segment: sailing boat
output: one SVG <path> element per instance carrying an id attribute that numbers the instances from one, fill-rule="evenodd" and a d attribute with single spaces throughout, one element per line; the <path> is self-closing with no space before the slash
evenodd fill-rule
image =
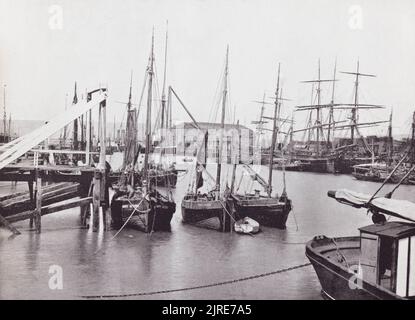
<path id="1" fill-rule="evenodd" d="M 372 158 L 372 163 L 366 164 L 361 164 L 353 166 L 353 171 L 352 175 L 358 180 L 391 183 L 398 183 L 401 179 L 403 184 L 415 184 L 415 174 L 408 173 L 408 164 L 411 168 L 415 162 L 415 154 L 413 150 L 415 139 L 415 113 L 414 111 L 412 125 L 412 136 L 407 147 L 408 150 L 405 152 L 401 161 L 402 165 L 395 169 L 392 165 L 393 161 L 393 148 L 392 125 L 392 113 L 390 116 L 390 120 L 388 132 L 388 154 L 385 162 L 374 162 L 374 155 Z M 409 158 L 409 161 L 405 160 Z"/>
<path id="2" fill-rule="evenodd" d="M 288 199 L 285 187 L 281 196 L 276 195 L 272 195 L 272 179 L 273 159 L 279 127 L 276 125 L 279 118 L 281 105 L 280 100 L 280 64 L 278 70 L 278 74 L 277 87 L 275 97 L 275 104 L 273 122 L 272 137 L 269 157 L 268 172 L 269 174 L 267 182 L 247 164 L 242 165 L 248 172 L 252 180 L 259 182 L 264 189 L 267 195 L 261 195 L 258 189 L 254 194 L 247 193 L 243 194 L 233 193 L 233 182 L 231 188 L 231 196 L 234 200 L 234 205 L 237 218 L 242 219 L 248 217 L 257 221 L 260 225 L 285 229 L 287 219 L 292 207 L 290 198 Z"/>
<path id="3" fill-rule="evenodd" d="M 231 231 L 231 216 L 232 212 L 231 208 L 228 189 L 221 195 L 221 187 L 222 151 L 223 144 L 222 133 L 218 146 L 218 159 L 217 170 L 214 189 L 203 195 L 199 190 L 204 184 L 203 173 L 209 175 L 206 169 L 208 134 L 207 130 L 203 136 L 203 141 L 202 146 L 198 153 L 195 169 L 195 174 L 196 180 L 193 186 L 185 195 L 182 201 L 182 215 L 184 223 L 192 224 L 198 226 L 225 232 Z M 227 48 L 222 100 L 221 121 L 221 133 L 224 129 L 225 111 L 227 92 L 228 60 L 229 48 Z"/>
<path id="4" fill-rule="evenodd" d="M 127 225 L 147 233 L 155 231 L 170 231 L 170 222 L 175 211 L 176 206 L 170 191 L 166 196 L 161 194 L 153 183 L 150 176 L 149 163 L 149 155 L 151 143 L 151 118 L 152 96 L 152 86 L 154 70 L 154 35 L 153 33 L 151 51 L 147 70 L 148 82 L 147 109 L 146 115 L 145 138 L 145 152 L 144 163 L 141 175 L 141 179 L 135 179 L 135 164 L 136 160 L 135 153 L 130 150 L 126 151 L 125 168 L 126 173 L 120 178 L 120 186 L 112 198 L 111 207 L 113 222 L 114 226 Z M 136 131 L 135 126 L 136 117 L 135 113 L 131 112 L 128 123 L 132 127 L 128 134 L 132 134 L 126 139 L 130 140 L 125 149 L 134 149 L 136 136 L 135 135 Z"/>
<path id="5" fill-rule="evenodd" d="M 162 92 L 161 105 L 160 130 L 161 134 L 160 139 L 160 145 L 161 143 L 160 152 L 159 163 L 151 163 L 151 175 L 150 173 L 152 183 L 162 187 L 175 188 L 177 183 L 178 171 L 175 166 L 174 162 L 169 164 L 167 163 L 166 154 L 166 146 L 164 145 L 168 139 L 166 139 L 172 124 L 171 103 L 171 93 L 169 89 L 168 100 L 166 98 L 166 85 L 167 65 L 168 31 L 166 30 L 165 42 L 164 71 Z"/>

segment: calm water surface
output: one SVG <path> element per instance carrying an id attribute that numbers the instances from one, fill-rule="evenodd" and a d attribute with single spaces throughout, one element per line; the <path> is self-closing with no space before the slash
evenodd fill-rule
<path id="1" fill-rule="evenodd" d="M 42 218 L 42 233 L 38 235 L 28 229 L 28 221 L 16 224 L 23 234 L 12 239 L 8 239 L 10 232 L 0 229 L 0 299 L 76 299 L 84 295 L 99 295 L 126 294 L 174 289 L 219 282 L 272 271 L 308 262 L 305 256 L 305 243 L 316 235 L 341 236 L 358 234 L 357 228 L 371 223 L 371 219 L 365 212 L 338 203 L 326 195 L 329 189 L 347 188 L 358 191 L 371 193 L 378 188 L 379 184 L 354 180 L 352 176 L 286 172 L 288 196 L 293 200 L 294 208 L 287 221 L 287 230 L 264 228 L 262 232 L 252 237 L 235 234 L 226 234 L 181 224 L 180 199 L 190 183 L 191 173 L 180 178 L 174 195 L 177 203 L 177 210 L 172 220 L 172 233 L 155 233 L 151 235 L 128 229 L 123 230 L 116 238 L 111 239 L 116 231 L 93 233 L 89 230 L 79 228 L 79 209 L 72 209 Z M 307 267 L 263 278 L 223 286 L 164 294 L 129 297 L 131 299 L 320 299 L 320 285 L 312 267 Z M 48 284 L 50 277 L 49 271 L 50 265 L 58 265 L 63 267 L 63 290 L 50 290 Z M 415 201 L 415 197 L 412 186 L 400 186 L 394 197 Z M 281 191 L 282 172 L 274 171 L 275 190 Z M 11 192 L 10 184 L 2 184 L 0 188 L 0 194 Z M 19 184 L 12 191 L 25 190 L 26 184 Z"/>

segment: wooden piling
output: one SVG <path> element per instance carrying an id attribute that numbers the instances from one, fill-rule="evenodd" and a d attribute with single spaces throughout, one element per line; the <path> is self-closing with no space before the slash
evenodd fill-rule
<path id="1" fill-rule="evenodd" d="M 98 170 L 94 172 L 93 191 L 93 232 L 97 232 L 99 230 L 99 226 L 100 222 L 99 217 L 100 217 L 99 212 L 101 201 L 101 184 L 102 176 L 101 172 Z"/>
<path id="2" fill-rule="evenodd" d="M 29 180 L 28 183 L 29 192 L 30 200 L 33 205 L 34 202 L 34 197 L 33 184 L 33 180 Z M 29 228 L 32 229 L 33 229 L 33 218 L 31 215 L 29 223 Z"/>
<path id="3" fill-rule="evenodd" d="M 80 197 L 83 198 L 90 196 L 89 191 L 90 191 L 90 187 L 93 182 L 93 181 L 89 175 L 83 174 L 82 173 L 83 178 L 80 184 Z M 81 226 L 86 227 L 88 218 L 90 215 L 90 205 L 89 203 L 80 207 L 80 222 Z"/>
<path id="4" fill-rule="evenodd" d="M 36 171 L 36 208 L 34 211 L 34 221 L 36 233 L 40 233 L 41 231 L 41 218 L 42 198 L 42 178 L 39 172 L 40 171 Z"/>

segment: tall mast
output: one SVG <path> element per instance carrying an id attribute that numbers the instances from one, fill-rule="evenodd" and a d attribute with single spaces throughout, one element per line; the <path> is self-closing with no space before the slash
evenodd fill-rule
<path id="1" fill-rule="evenodd" d="M 74 150 L 78 150 L 78 119 L 75 119 L 73 123 L 73 146 Z M 77 84 L 75 81 L 74 94 L 72 105 L 73 103 L 73 105 L 77 104 L 78 100 L 77 93 Z M 101 147 L 101 148 L 105 147 L 105 142 L 100 141 Z"/>
<path id="2" fill-rule="evenodd" d="M 167 55 L 168 35 L 168 20 L 166 23 L 165 48 L 164 65 L 163 87 L 162 90 L 162 102 L 161 123 L 161 127 L 162 129 L 167 127 L 167 118 L 166 99 L 166 92 L 165 94 L 166 86 L 166 81 L 167 61 Z"/>
<path id="3" fill-rule="evenodd" d="M 317 106 L 318 104 L 317 110 L 317 114 L 316 123 L 318 127 L 317 128 L 316 132 L 317 148 L 317 155 L 320 156 L 320 133 L 321 127 L 319 127 L 321 123 L 321 108 L 319 107 L 321 103 L 321 81 L 320 62 L 320 58 L 318 61 L 318 78 L 317 97 Z"/>
<path id="4" fill-rule="evenodd" d="M 67 132 L 67 126 L 64 126 L 63 131 L 63 146 L 67 145 L 66 144 Z M 65 99 L 65 112 L 67 109 L 67 103 L 68 99 L 68 95 L 66 92 Z"/>
<path id="5" fill-rule="evenodd" d="M 12 128 L 11 124 L 12 120 L 11 113 L 9 113 L 9 117 L 8 130 L 8 135 L 10 140 L 11 138 L 12 132 L 11 128 Z"/>
<path id="6" fill-rule="evenodd" d="M 413 165 L 415 162 L 415 111 L 413 114 L 412 129 L 411 146 L 411 164 Z"/>
<path id="7" fill-rule="evenodd" d="M 3 88 L 3 136 L 4 142 L 7 142 L 6 138 L 7 134 L 7 122 L 6 105 L 6 85 L 4 85 Z"/>
<path id="8" fill-rule="evenodd" d="M 144 187 L 150 187 L 150 181 L 148 176 L 149 150 L 151 146 L 151 115 L 152 93 L 153 70 L 154 54 L 154 30 L 153 28 L 152 38 L 151 51 L 149 60 L 148 73 L 149 77 L 147 103 L 146 125 L 145 130 L 145 144 L 146 144 L 145 148 L 144 169 L 143 174 L 146 184 Z"/>
<path id="9" fill-rule="evenodd" d="M 332 145 L 332 147 L 334 147 L 330 140 L 331 137 L 330 136 L 332 127 L 332 123 L 334 123 L 334 101 L 335 91 L 336 76 L 337 62 L 337 58 L 335 61 L 333 79 L 332 93 L 331 100 L 331 104 L 329 112 L 329 122 L 328 127 L 327 140 L 328 146 Z M 334 124 L 333 125 L 333 132 L 334 130 Z"/>
<path id="10" fill-rule="evenodd" d="M 388 130 L 388 138 L 389 142 L 388 144 L 389 146 L 388 151 L 387 164 L 390 166 L 392 164 L 393 150 L 393 143 L 392 128 L 392 124 L 393 112 L 391 109 L 389 125 Z"/>
<path id="11" fill-rule="evenodd" d="M 358 100 L 358 96 L 359 76 L 359 59 L 357 62 L 357 67 L 355 85 L 355 93 L 354 102 L 355 106 L 352 110 L 352 117 L 351 136 L 351 142 L 353 145 L 355 141 L 354 134 L 356 128 L 357 118 L 357 112 Z"/>
<path id="12" fill-rule="evenodd" d="M 358 129 L 358 109 L 364 106 L 368 109 L 373 107 L 375 108 L 379 108 L 380 106 L 373 105 L 367 104 L 359 104 L 359 99 L 358 101 L 359 93 L 359 78 L 360 76 L 371 77 L 375 77 L 375 75 L 369 74 L 360 73 L 360 68 L 359 59 L 357 62 L 357 71 L 355 72 L 341 72 L 345 74 L 355 75 L 355 83 L 354 102 L 353 106 L 351 110 L 351 121 L 350 125 L 351 131 L 351 143 L 354 144 L 355 142 L 355 131 L 358 135 L 359 134 Z M 368 148 L 366 144 L 365 142 L 365 147 Z"/>
<path id="13" fill-rule="evenodd" d="M 222 100 L 221 121 L 221 128 L 219 145 L 218 160 L 217 169 L 216 180 L 216 184 L 217 196 L 218 198 L 220 192 L 221 172 L 221 168 L 223 141 L 223 136 L 225 125 L 224 126 L 225 118 L 225 112 L 227 96 L 227 88 L 228 68 L 229 50 L 229 46 L 227 46 L 226 57 L 225 67 L 224 80 L 223 95 Z"/>
<path id="14" fill-rule="evenodd" d="M 133 70 L 131 70 L 130 79 L 129 95 L 127 107 L 128 109 L 128 111 L 130 111 L 132 107 L 132 88 L 133 74 Z"/>
<path id="15" fill-rule="evenodd" d="M 277 119 L 279 110 L 279 101 L 280 79 L 280 64 L 279 62 L 278 67 L 277 86 L 275 94 L 275 103 L 274 116 L 273 123 L 272 136 L 270 152 L 269 159 L 269 168 L 268 187 L 268 191 L 267 189 L 268 196 L 271 196 L 272 192 L 272 174 L 273 158 L 275 147 L 277 136 Z"/>

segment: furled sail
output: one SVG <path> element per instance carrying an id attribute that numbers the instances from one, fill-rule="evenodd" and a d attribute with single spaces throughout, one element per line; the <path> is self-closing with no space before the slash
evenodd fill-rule
<path id="1" fill-rule="evenodd" d="M 375 197 L 371 202 L 370 200 L 372 196 L 367 194 L 360 193 L 345 189 L 339 189 L 341 190 L 328 191 L 328 196 L 335 199 L 341 203 L 345 204 L 350 205 L 357 208 L 366 208 L 373 212 L 379 213 L 383 213 L 391 216 L 415 222 L 415 203 L 406 200 L 392 199 L 387 198 L 383 197 Z"/>
<path id="2" fill-rule="evenodd" d="M 126 134 L 125 142 L 124 161 L 124 169 L 128 166 L 133 164 L 137 153 L 137 134 L 136 117 L 136 113 L 135 109 L 129 109 L 127 117 Z"/>
<path id="3" fill-rule="evenodd" d="M 199 150 L 196 161 L 196 188 L 197 190 L 201 188 L 202 187 L 204 183 L 203 178 L 203 172 L 206 168 L 207 158 L 207 154 L 208 134 L 208 130 L 204 135 L 204 139 L 202 147 Z"/>

